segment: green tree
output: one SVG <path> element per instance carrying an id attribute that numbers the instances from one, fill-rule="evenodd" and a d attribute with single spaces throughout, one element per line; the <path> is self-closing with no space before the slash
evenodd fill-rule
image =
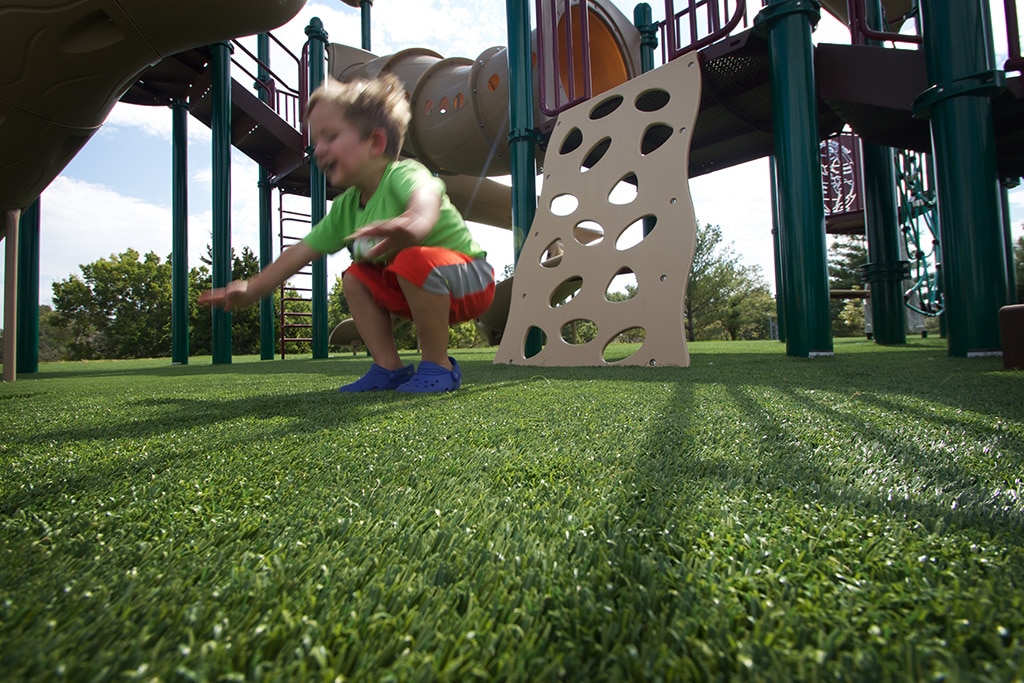
<path id="1" fill-rule="evenodd" d="M 829 287 L 833 290 L 845 290 L 864 289 L 861 279 L 861 269 L 867 262 L 867 249 L 865 236 L 860 235 L 839 235 L 830 246 L 828 263 Z M 833 337 L 858 336 L 864 334 L 863 319 L 863 309 L 866 299 L 830 299 L 830 316 Z M 858 319 L 851 309 L 860 309 L 861 313 Z"/>
<path id="2" fill-rule="evenodd" d="M 190 352 L 195 355 L 204 355 L 212 352 L 212 317 L 210 307 L 198 303 L 199 294 L 212 287 L 212 246 L 207 244 L 207 254 L 199 259 L 203 265 L 190 270 L 189 277 L 190 321 Z M 251 355 L 260 353 L 260 311 L 259 304 L 232 311 L 232 354 Z M 249 279 L 260 271 L 258 258 L 249 247 L 245 245 L 239 257 L 232 248 L 232 271 L 231 276 L 233 280 Z M 280 293 L 274 291 L 275 311 L 279 311 Z"/>
<path id="3" fill-rule="evenodd" d="M 82 278 L 72 275 L 69 279 L 53 284 L 54 304 L 61 317 L 54 321 L 72 337 L 69 347 L 73 358 L 127 358 L 164 356 L 170 353 L 170 303 L 171 271 L 169 263 L 165 263 L 152 251 L 140 259 L 138 252 L 130 248 L 122 253 L 81 266 Z"/>
<path id="4" fill-rule="evenodd" d="M 721 227 L 698 223 L 694 253 L 683 312 L 687 340 L 767 338 L 769 334 L 769 321 L 775 309 L 769 288 L 757 266 L 744 266 L 731 245 L 722 245 Z"/>
<path id="5" fill-rule="evenodd" d="M 39 310 L 39 361 L 57 361 L 70 359 L 70 344 L 71 340 L 70 333 L 58 324 L 60 315 L 47 305 L 40 305 Z"/>

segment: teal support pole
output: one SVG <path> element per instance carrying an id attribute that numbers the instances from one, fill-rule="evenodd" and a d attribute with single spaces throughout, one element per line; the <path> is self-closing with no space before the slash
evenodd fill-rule
<path id="1" fill-rule="evenodd" d="M 785 276 L 783 272 L 780 239 L 780 230 L 779 207 L 777 179 L 777 171 L 775 158 L 772 154 L 769 158 L 770 189 L 772 218 L 772 229 L 774 264 L 776 291 L 776 316 L 779 342 L 786 342 L 785 326 L 784 293 Z"/>
<path id="2" fill-rule="evenodd" d="M 327 278 L 326 257 L 320 257 L 312 263 L 312 348 L 313 358 L 321 359 L 328 357 Z M 309 83 L 311 91 L 320 86 L 325 79 L 325 48 L 328 36 L 319 17 L 313 17 L 305 30 L 309 40 Z M 326 182 L 322 172 L 317 166 L 313 157 L 313 150 L 309 149 L 310 170 L 311 222 L 314 226 L 323 219 L 326 213 Z"/>
<path id="3" fill-rule="evenodd" d="M 871 296 L 868 302 L 872 309 L 873 336 L 876 343 L 884 345 L 906 344 L 906 310 L 903 297 L 903 282 L 909 275 L 909 262 L 901 258 L 901 239 L 896 192 L 895 166 L 892 149 L 885 146 L 862 142 L 862 175 L 868 258 L 863 270 L 864 280 L 871 288 Z M 880 0 L 865 0 L 865 18 L 869 28 L 880 31 L 887 30 Z M 879 41 L 868 40 L 867 44 L 882 45 Z"/>
<path id="4" fill-rule="evenodd" d="M 654 52 L 658 44 L 658 26 L 653 21 L 653 14 L 650 5 L 646 3 L 640 3 L 634 9 L 634 24 L 640 35 L 640 60 L 642 74 L 654 70 Z M 651 233 L 656 223 L 655 218 L 645 217 L 642 224 L 642 230 L 645 237 Z"/>
<path id="5" fill-rule="evenodd" d="M 996 162 L 996 148 L 991 99 L 1005 85 L 1005 75 L 994 67 L 991 26 L 987 6 L 980 0 L 921 0 L 920 12 L 925 58 L 930 88 L 915 99 L 915 115 L 930 119 L 942 242 L 946 328 L 949 356 L 966 357 L 996 353 L 1001 347 L 998 310 L 1008 303 L 1004 230 Z"/>
<path id="6" fill-rule="evenodd" d="M 232 278 L 231 232 L 230 215 L 231 189 L 230 179 L 231 161 L 231 87 L 230 64 L 231 46 L 227 43 L 218 43 L 211 46 L 212 60 L 212 239 L 212 284 L 214 288 L 225 287 Z M 212 363 L 217 364 L 230 364 L 232 360 L 232 317 L 230 313 L 214 306 L 211 311 L 212 319 Z"/>
<path id="7" fill-rule="evenodd" d="M 1008 297 L 1008 304 L 1018 303 L 1018 285 L 1014 257 L 1012 230 L 1012 222 L 1009 199 L 1009 189 L 1019 186 L 1019 179 L 1004 179 L 1001 183 L 1001 204 L 1003 217 L 1004 237 L 1004 246 L 1006 258 L 1006 266 Z"/>
<path id="8" fill-rule="evenodd" d="M 17 288 L 16 358 L 15 363 L 17 373 L 37 373 L 39 356 L 39 288 L 40 266 L 40 227 L 41 217 L 39 198 L 20 215 L 17 240 L 18 250 Z"/>
<path id="9" fill-rule="evenodd" d="M 188 365 L 189 359 L 189 307 L 188 256 L 188 194 L 187 131 L 188 107 L 184 101 L 176 100 L 171 104 L 172 116 L 172 253 L 171 257 L 172 293 L 171 321 L 172 339 L 172 364 Z"/>
<path id="10" fill-rule="evenodd" d="M 652 9 L 648 3 L 640 3 L 634 7 L 634 24 L 640 34 L 640 54 L 641 72 L 646 73 L 654 69 L 654 56 L 658 43 L 658 25 L 654 23 Z"/>
<path id="11" fill-rule="evenodd" d="M 272 202 L 272 189 L 270 185 L 271 172 L 261 165 L 258 171 L 259 235 L 259 261 L 261 270 L 265 268 L 273 261 Z M 275 356 L 275 321 L 274 298 L 272 293 L 260 299 L 260 350 L 261 360 L 272 360 Z M 267 69 L 270 65 L 270 43 L 268 34 L 260 34 L 257 39 L 257 56 L 260 63 L 257 76 L 259 82 L 256 85 L 259 99 L 270 107 L 274 107 L 268 88 L 272 80 Z"/>
<path id="12" fill-rule="evenodd" d="M 362 50 L 371 51 L 371 31 L 372 27 L 371 20 L 371 12 L 372 0 L 361 0 L 360 4 L 361 12 L 361 28 Z"/>
<path id="13" fill-rule="evenodd" d="M 813 54 L 811 34 L 820 17 L 820 3 L 816 0 L 771 0 L 755 19 L 755 27 L 767 32 L 774 140 L 780 217 L 780 252 L 785 285 L 783 289 L 787 355 L 798 357 L 812 357 L 832 354 L 826 247 Z"/>
<path id="14" fill-rule="evenodd" d="M 510 150 L 510 162 L 512 174 L 512 210 L 514 258 L 517 264 L 536 212 L 536 145 L 538 137 L 534 127 L 533 114 L 534 106 L 533 102 L 530 15 L 527 0 L 506 0 L 508 35 L 510 132 L 508 137 Z M 524 356 L 530 357 L 539 353 L 542 347 L 541 333 L 535 330 L 530 332 L 524 346 Z"/>

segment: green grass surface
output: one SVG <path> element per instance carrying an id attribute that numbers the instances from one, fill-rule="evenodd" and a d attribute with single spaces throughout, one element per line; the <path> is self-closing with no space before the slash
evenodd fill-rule
<path id="1" fill-rule="evenodd" d="M 366 357 L 262 362 L 248 357 L 222 367 L 201 358 L 179 368 L 165 360 L 42 365 L 40 373 L 0 387 L 0 677 L 5 680 L 764 680 L 1020 680 L 1024 675 L 1024 373 L 1004 371 L 998 359 L 950 359 L 942 340 L 914 340 L 904 348 L 883 347 L 861 340 L 837 340 L 834 358 L 790 359 L 781 343 L 693 343 L 691 368 L 531 368 L 492 365 L 494 350 L 461 351 L 463 390 L 444 396 L 342 395 L 333 390 L 366 370 Z"/>

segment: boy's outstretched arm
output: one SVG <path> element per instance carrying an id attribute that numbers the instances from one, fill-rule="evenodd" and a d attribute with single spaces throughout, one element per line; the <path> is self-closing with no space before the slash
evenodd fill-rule
<path id="1" fill-rule="evenodd" d="M 225 287 L 208 290 L 200 295 L 199 301 L 229 311 L 235 310 L 255 303 L 266 296 L 313 260 L 320 257 L 320 253 L 310 247 L 304 242 L 299 242 L 284 250 L 277 260 L 270 264 L 254 277 L 249 280 L 230 281 Z"/>
<path id="2" fill-rule="evenodd" d="M 441 196 L 437 191 L 427 188 L 421 188 L 414 191 L 410 197 L 405 210 L 402 214 L 391 219 L 370 224 L 354 232 L 348 239 L 376 236 L 384 238 L 366 254 L 365 258 L 372 261 L 383 254 L 421 243 L 430 233 L 440 217 Z"/>

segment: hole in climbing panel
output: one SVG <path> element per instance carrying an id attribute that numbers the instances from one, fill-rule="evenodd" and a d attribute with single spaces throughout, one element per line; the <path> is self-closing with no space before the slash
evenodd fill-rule
<path id="1" fill-rule="evenodd" d="M 593 339 L 597 331 L 597 327 L 594 322 L 586 319 L 574 319 L 564 324 L 561 329 L 560 333 L 562 340 L 571 345 L 582 345 L 588 343 Z"/>
<path id="2" fill-rule="evenodd" d="M 527 330 L 526 334 L 523 340 L 523 354 L 525 358 L 529 358 L 537 353 L 526 353 L 527 347 L 530 342 L 537 342 L 537 352 L 543 349 L 547 342 L 546 334 L 544 333 L 542 329 L 535 326 L 530 326 Z"/>
<path id="3" fill-rule="evenodd" d="M 560 147 L 559 148 L 559 154 L 565 155 L 579 148 L 583 142 L 583 134 L 577 127 L 573 127 L 564 138 Z"/>
<path id="4" fill-rule="evenodd" d="M 620 95 L 616 95 L 601 101 L 592 108 L 589 114 L 590 120 L 598 120 L 607 116 L 614 112 L 623 102 L 623 97 Z"/>
<path id="5" fill-rule="evenodd" d="M 548 268 L 552 268 L 558 265 L 564 252 L 564 246 L 561 239 L 556 239 L 549 244 L 541 255 L 539 264 L 543 267 Z"/>
<path id="6" fill-rule="evenodd" d="M 628 173 L 621 178 L 610 190 L 608 196 L 608 201 L 613 204 L 618 205 L 623 205 L 631 203 L 636 199 L 638 192 L 637 184 L 638 180 L 634 173 Z"/>
<path id="7" fill-rule="evenodd" d="M 641 141 L 640 149 L 642 155 L 647 155 L 652 153 L 666 143 L 671 137 L 673 133 L 673 129 L 667 125 L 658 123 L 650 126 L 644 131 Z"/>
<path id="8" fill-rule="evenodd" d="M 577 296 L 582 288 L 583 281 L 578 275 L 565 280 L 556 287 L 552 292 L 549 299 L 549 305 L 553 308 L 557 308 L 564 305 Z"/>
<path id="9" fill-rule="evenodd" d="M 571 194 L 563 193 L 553 198 L 550 203 L 549 207 L 552 214 L 557 216 L 564 217 L 569 215 L 576 211 L 579 205 L 579 201 L 577 197 Z"/>
<path id="10" fill-rule="evenodd" d="M 434 103 L 432 99 L 427 99 L 424 105 L 424 113 L 429 116 L 432 112 L 434 107 Z"/>
<path id="11" fill-rule="evenodd" d="M 492 74 L 489 78 L 487 82 L 487 87 L 488 91 L 493 93 L 499 88 L 501 80 L 500 76 L 497 74 Z"/>
<path id="12" fill-rule="evenodd" d="M 607 152 L 611 144 L 611 138 L 605 137 L 595 144 L 585 156 L 581 165 L 580 171 L 585 172 L 596 165 L 604 156 Z"/>
<path id="13" fill-rule="evenodd" d="M 645 239 L 652 231 L 657 221 L 656 217 L 652 215 L 647 215 L 634 222 L 628 226 L 618 235 L 615 245 L 616 249 L 620 251 L 625 251 L 637 245 Z"/>
<path id="14" fill-rule="evenodd" d="M 666 91 L 662 89 L 650 89 L 639 94 L 634 101 L 635 106 L 638 110 L 646 112 L 652 112 L 657 111 L 665 107 L 670 100 L 670 94 Z"/>
<path id="15" fill-rule="evenodd" d="M 465 102 L 465 98 L 464 94 L 460 92 L 453 98 L 453 107 L 456 111 L 461 110 Z"/>
<path id="16" fill-rule="evenodd" d="M 631 300 L 638 295 L 638 281 L 634 272 L 628 267 L 621 267 L 610 281 L 606 288 L 605 295 L 606 300 L 610 302 L 622 302 Z"/>
<path id="17" fill-rule="evenodd" d="M 441 115 L 447 113 L 449 106 L 449 102 L 447 97 L 442 97 L 438 105 L 438 110 Z"/>
<path id="18" fill-rule="evenodd" d="M 623 330 L 611 338 L 602 351 L 602 357 L 606 363 L 616 363 L 624 361 L 630 358 L 639 351 L 634 345 L 643 343 L 647 334 L 643 327 L 636 326 Z M 656 365 L 653 361 L 648 365 Z"/>
<path id="19" fill-rule="evenodd" d="M 604 236 L 605 232 L 603 227 L 595 221 L 589 220 L 584 220 L 576 224 L 573 229 L 573 238 L 580 244 L 586 246 L 591 246 L 600 243 Z"/>

